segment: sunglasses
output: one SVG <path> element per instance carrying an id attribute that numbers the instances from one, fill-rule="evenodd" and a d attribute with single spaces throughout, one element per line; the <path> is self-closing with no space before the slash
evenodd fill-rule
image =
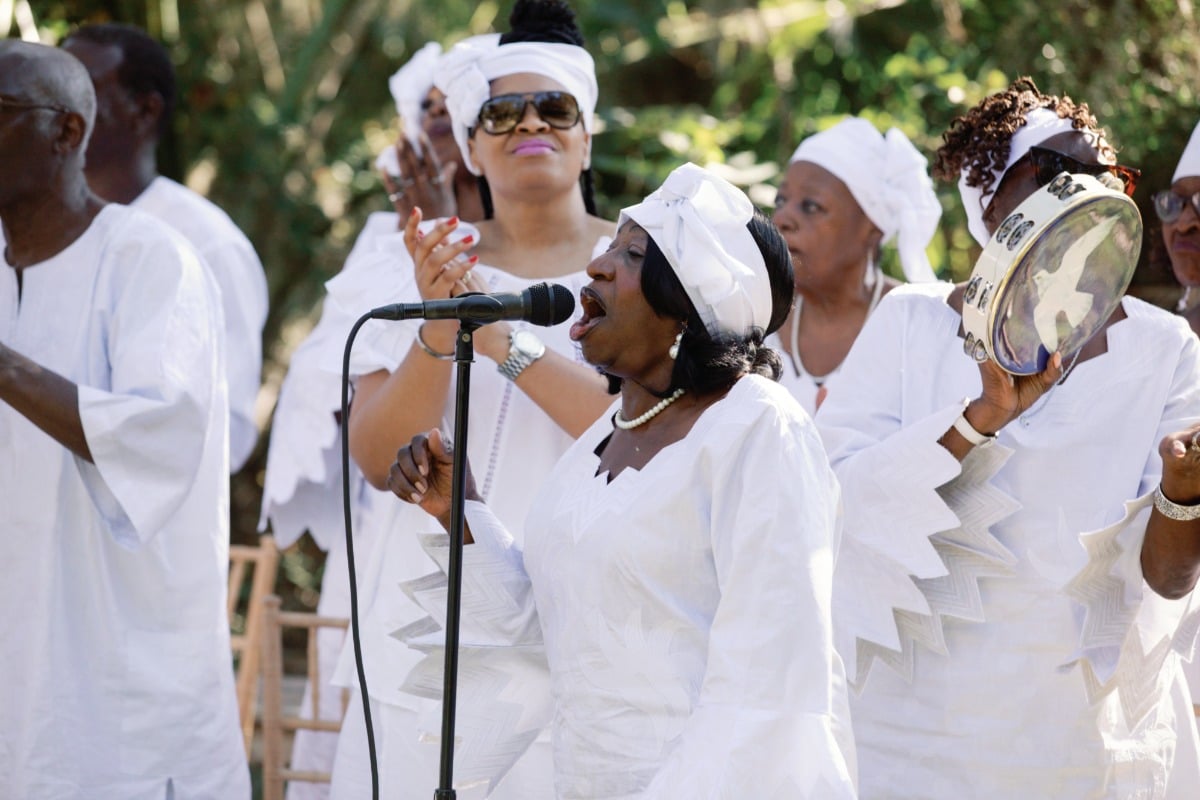
<path id="1" fill-rule="evenodd" d="M 1200 217 L 1200 192 L 1196 192 L 1188 196 L 1177 194 L 1171 190 L 1157 192 L 1153 196 L 1153 201 L 1156 214 L 1162 222 L 1169 223 L 1175 222 L 1181 215 L 1185 208 L 1189 203 L 1197 217 Z"/>
<path id="2" fill-rule="evenodd" d="M 1096 176 L 1109 173 L 1121 180 L 1124 185 L 1123 192 L 1128 196 L 1132 196 L 1138 179 L 1141 175 L 1141 170 L 1117 164 L 1113 165 L 1083 162 L 1051 149 L 1035 146 L 1030 148 L 1028 157 L 1035 171 L 1035 177 L 1039 186 L 1044 186 L 1051 182 L 1055 177 L 1063 172 Z"/>
<path id="3" fill-rule="evenodd" d="M 54 105 L 25 102 L 11 99 L 6 97 L 0 96 L 0 112 L 11 111 L 18 111 L 42 109 L 54 111 L 60 113 L 68 114 L 72 112 L 65 107 Z"/>
<path id="4" fill-rule="evenodd" d="M 514 130 L 523 117 L 528 106 L 532 104 L 539 117 L 552 128 L 563 130 L 570 129 L 580 121 L 581 113 L 577 100 L 573 95 L 562 91 L 543 91 L 534 93 L 497 95 L 485 101 L 481 107 L 476 125 L 490 135 L 506 134 Z"/>

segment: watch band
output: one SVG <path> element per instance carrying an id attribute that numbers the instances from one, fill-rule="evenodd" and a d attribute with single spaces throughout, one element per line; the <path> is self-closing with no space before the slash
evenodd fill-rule
<path id="1" fill-rule="evenodd" d="M 507 358 L 497 366 L 499 372 L 510 380 L 515 381 L 520 374 L 531 364 L 543 356 L 546 349 L 544 343 L 532 332 L 519 329 L 513 331 L 510 335 L 510 348 Z"/>
<path id="2" fill-rule="evenodd" d="M 1178 521 L 1188 521 L 1200 519 L 1200 504 L 1192 505 L 1183 505 L 1173 502 L 1162 493 L 1161 484 L 1155 488 L 1153 499 L 1155 509 L 1164 516 L 1170 519 Z"/>
<path id="3" fill-rule="evenodd" d="M 959 434 L 973 446 L 978 447 L 987 446 L 995 442 L 997 438 L 997 434 L 984 434 L 975 429 L 968 420 L 965 415 L 969 400 L 964 403 L 963 411 L 955 420 L 952 426 Z"/>
<path id="4" fill-rule="evenodd" d="M 515 349 L 510 349 L 509 354 L 505 361 L 498 365 L 498 371 L 508 379 L 515 381 L 522 371 L 530 365 L 534 360 L 530 355 Z"/>

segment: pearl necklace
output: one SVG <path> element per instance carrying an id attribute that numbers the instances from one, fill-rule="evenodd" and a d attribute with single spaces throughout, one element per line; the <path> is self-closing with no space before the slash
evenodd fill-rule
<path id="1" fill-rule="evenodd" d="M 660 401 L 644 413 L 632 420 L 626 420 L 620 409 L 614 415 L 613 422 L 616 427 L 623 430 L 629 430 L 644 424 L 657 415 L 677 399 L 684 394 L 684 388 L 677 388 L 674 393 Z"/>

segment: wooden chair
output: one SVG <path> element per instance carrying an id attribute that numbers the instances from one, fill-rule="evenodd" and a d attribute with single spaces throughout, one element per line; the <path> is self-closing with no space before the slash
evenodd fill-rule
<path id="1" fill-rule="evenodd" d="M 235 666 L 236 694 L 246 753 L 250 757 L 255 727 L 257 693 L 260 670 L 262 618 L 262 600 L 274 590 L 278 559 L 278 551 L 272 535 L 261 536 L 257 546 L 231 545 L 227 605 L 231 631 L 231 645 Z M 249 591 L 243 591 L 248 583 Z"/>
<path id="2" fill-rule="evenodd" d="M 263 600 L 262 665 L 263 679 L 262 729 L 263 741 L 263 800 L 282 800 L 286 780 L 328 784 L 331 778 L 329 773 L 294 769 L 290 768 L 290 755 L 284 760 L 285 737 L 300 730 L 339 732 L 349 700 L 349 692 L 341 689 L 341 712 L 337 720 L 322 719 L 319 714 L 321 691 L 327 678 L 320 675 L 317 648 L 318 630 L 325 628 L 348 629 L 348 619 L 322 616 L 313 613 L 280 611 L 280 597 L 271 594 Z M 283 632 L 285 628 L 302 628 L 307 630 L 307 675 L 310 706 L 307 719 L 299 715 L 285 715 L 283 700 Z"/>

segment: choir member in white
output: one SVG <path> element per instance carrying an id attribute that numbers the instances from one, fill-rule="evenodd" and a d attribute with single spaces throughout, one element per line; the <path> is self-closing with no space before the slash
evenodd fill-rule
<path id="1" fill-rule="evenodd" d="M 10 39 L 0 42 L 0 210 L 6 244 L 0 283 L 0 498 L 4 511 L 0 694 L 0 793 L 7 797 L 76 800 L 247 800 L 250 788 L 234 693 L 225 603 L 228 545 L 227 407 L 218 288 L 186 240 L 140 211 L 105 202 L 89 190 L 82 168 L 97 101 L 87 71 L 72 55 L 54 48 Z"/>
<path id="2" fill-rule="evenodd" d="M 848 664 L 862 797 L 997 797 L 1194 798 L 1200 796 L 1200 764 L 1181 658 L 1189 657 L 1198 623 L 1192 593 L 1200 557 L 1200 348 L 1183 320 L 1128 296 L 1074 360 L 1055 353 L 1041 374 L 1016 379 L 990 361 L 979 365 L 962 351 L 962 286 L 928 284 L 899 288 L 885 298 L 858 338 L 817 418 L 844 495 L 847 522 L 835 585 L 834 617 L 839 649 Z M 970 229 L 981 245 L 1014 208 L 1041 185 L 1029 147 L 1053 149 L 1095 172 L 1115 163 L 1114 153 L 1087 107 L 1041 92 L 1026 78 L 959 117 L 945 135 L 935 172 L 958 181 Z"/>
<path id="3" fill-rule="evenodd" d="M 781 380 L 811 415 L 837 381 L 837 370 L 865 322 L 886 293 L 900 284 L 880 269 L 882 246 L 894 241 L 905 278 L 913 283 L 936 279 L 925 252 L 942 214 L 924 158 L 900 130 L 893 128 L 882 134 L 864 118 L 850 117 L 802 141 L 793 154 L 776 197 L 773 220 L 788 243 L 796 274 L 796 305 L 781 329 L 768 343 L 785 355 L 785 368 Z"/>
<path id="4" fill-rule="evenodd" d="M 226 337 L 230 414 L 230 472 L 239 471 L 249 457 L 258 439 L 255 406 L 261 379 L 263 330 L 268 312 L 268 288 L 264 269 L 250 241 L 223 210 L 203 196 L 157 172 L 156 153 L 159 138 L 168 130 L 175 103 L 175 77 L 170 55 L 163 46 L 138 28 L 114 23 L 79 27 L 61 45 L 84 64 L 93 78 L 98 104 L 97 124 L 87 154 L 87 176 L 91 189 L 106 200 L 130 205 L 167 223 L 195 247 L 220 287 Z"/>
<path id="5" fill-rule="evenodd" d="M 539 724 L 552 723 L 557 798 L 854 797 L 853 760 L 840 663 L 832 645 L 830 607 L 838 522 L 839 491 L 813 422 L 776 379 L 782 362 L 762 341 L 786 318 L 792 299 L 792 264 L 780 234 L 738 188 L 690 163 L 674 171 L 658 191 L 623 213 L 615 241 L 587 267 L 591 281 L 579 294 L 583 313 L 570 329 L 586 358 L 620 384 L 620 398 L 562 457 L 531 506 L 523 532 L 491 512 L 503 495 L 487 500 L 470 481 L 464 594 L 463 661 L 468 671 L 491 672 L 504 691 L 487 706 L 460 696 L 461 759 L 491 759 L 508 743 L 489 741 L 507 723 L 515 741 L 531 739 Z M 435 430 L 399 452 L 388 482 L 394 492 L 447 523 L 449 512 L 450 455 L 444 435 Z M 499 644 L 512 645 L 531 660 L 544 651 L 551 691 L 493 666 Z M 411 586 L 437 620 L 446 594 L 424 580 Z M 442 564 L 448 536 L 425 539 Z M 441 657 L 436 651 L 426 664 L 436 673 Z M 423 684 L 418 668 L 409 685 Z M 414 636 L 436 626 L 415 626 Z"/>
<path id="6" fill-rule="evenodd" d="M 356 315 L 385 302 L 433 300 L 471 289 L 516 293 L 535 283 L 552 279 L 576 290 L 587 280 L 582 268 L 612 232 L 612 223 L 590 214 L 591 196 L 584 190 L 597 89 L 593 60 L 582 47 L 570 11 L 559 4 L 519 2 L 513 12 L 525 21 L 499 41 L 463 41 L 443 57 L 436 80 L 447 100 L 455 135 L 469 171 L 486 179 L 491 201 L 490 218 L 478 222 L 479 240 L 448 243 L 457 222 L 444 220 L 417 241 L 419 213 L 409 217 L 406 253 L 380 252 L 357 273 L 341 275 L 328 284 L 329 299 Z M 586 429 L 610 403 L 605 380 L 579 359 L 565 325 L 536 330 L 522 323 L 496 323 L 478 332 L 471 385 L 470 450 L 481 471 L 481 489 L 496 501 L 500 517 L 515 525 L 523 518 L 538 486 L 576 434 Z M 374 710 L 372 715 L 381 773 L 381 796 L 426 799 L 437 783 L 439 747 L 417 735 L 420 715 L 440 716 L 440 704 L 401 691 L 402 678 L 422 656 L 391 636 L 398 629 L 424 616 L 400 585 L 432 569 L 414 535 L 437 527 L 422 511 L 392 499 L 389 529 L 376 526 L 376 543 L 360 574 L 363 662 Z M 355 390 L 350 422 L 350 451 L 369 484 L 382 489 L 398 446 L 454 414 L 453 361 L 449 360 L 457 328 L 455 321 L 369 322 L 360 332 L 350 364 Z M 354 698 L 338 741 L 332 797 L 364 797 L 370 779 L 360 698 Z M 553 798 L 547 741 L 535 746 L 491 796 L 527 800 Z M 336 679 L 347 686 L 357 685 L 350 646 L 346 646 Z M 486 787 L 461 788 L 459 798 L 483 797 Z M 326 368 L 340 372 L 340 359 Z M 536 96 L 558 100 L 547 105 Z"/>

